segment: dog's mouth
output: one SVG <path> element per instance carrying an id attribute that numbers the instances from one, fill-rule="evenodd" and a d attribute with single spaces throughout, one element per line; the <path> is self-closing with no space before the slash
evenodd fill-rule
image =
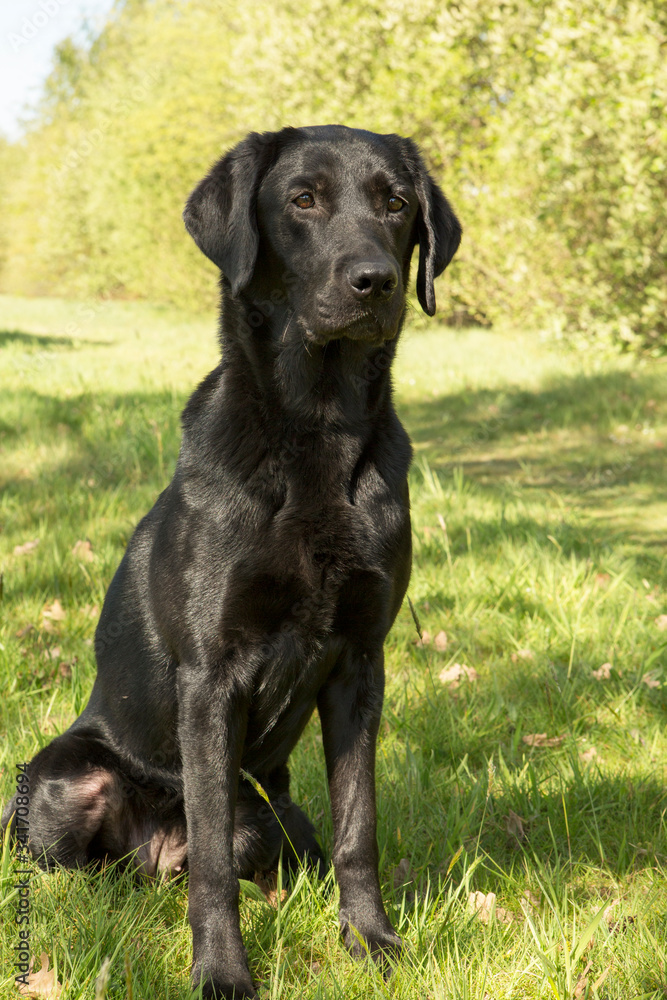
<path id="1" fill-rule="evenodd" d="M 333 340 L 346 338 L 350 340 L 366 342 L 370 344 L 380 344 L 396 337 L 398 330 L 398 323 L 389 321 L 389 318 L 381 318 L 373 311 L 369 309 L 360 312 L 350 318 L 346 319 L 330 316 L 318 316 L 318 321 L 313 324 L 305 324 L 305 336 L 309 342 L 323 345 Z"/>

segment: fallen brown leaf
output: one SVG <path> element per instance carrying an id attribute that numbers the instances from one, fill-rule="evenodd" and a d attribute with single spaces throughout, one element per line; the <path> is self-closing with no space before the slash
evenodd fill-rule
<path id="1" fill-rule="evenodd" d="M 457 688 L 462 681 L 476 682 L 479 675 L 475 669 L 459 663 L 454 663 L 449 667 L 442 670 L 439 675 L 439 680 L 444 684 L 449 685 L 451 689 Z"/>
<path id="2" fill-rule="evenodd" d="M 625 916 L 621 916 L 620 919 L 615 919 L 615 910 L 621 900 L 616 898 L 605 908 L 603 917 L 609 929 L 610 933 L 619 933 L 625 931 L 635 923 L 635 917 L 631 915 Z"/>
<path id="3" fill-rule="evenodd" d="M 442 652 L 446 650 L 448 643 L 448 638 L 446 633 L 442 630 L 434 637 L 434 646 L 437 651 Z"/>
<path id="4" fill-rule="evenodd" d="M 612 666 L 608 661 L 600 666 L 597 670 L 592 671 L 593 678 L 599 681 L 606 680 L 610 679 Z"/>
<path id="5" fill-rule="evenodd" d="M 656 679 L 652 672 L 646 674 L 642 677 L 642 681 L 645 685 L 651 689 L 660 688 L 660 681 Z"/>
<path id="6" fill-rule="evenodd" d="M 418 646 L 424 647 L 429 645 L 431 641 L 431 635 L 427 630 L 423 630 L 420 637 L 413 641 Z"/>
<path id="7" fill-rule="evenodd" d="M 277 885 L 277 872 L 273 871 L 269 872 L 255 872 L 254 877 L 254 881 L 263 893 L 270 906 L 277 909 L 278 904 Z M 287 897 L 287 889 L 282 889 L 280 896 L 280 901 L 284 902 Z"/>
<path id="8" fill-rule="evenodd" d="M 82 561 L 92 562 L 95 558 L 91 542 L 87 539 L 83 540 L 77 540 L 71 551 L 75 557 Z"/>
<path id="9" fill-rule="evenodd" d="M 56 1000 L 61 996 L 62 986 L 56 979 L 54 970 L 49 970 L 49 959 L 46 953 L 42 952 L 40 960 L 42 965 L 37 973 L 31 971 L 28 975 L 28 982 L 19 984 L 19 993 L 24 996 L 36 998 L 50 998 Z M 31 957 L 30 964 L 31 969 L 35 959 Z"/>
<path id="10" fill-rule="evenodd" d="M 597 752 L 595 748 L 591 746 L 590 748 L 580 753 L 580 760 L 585 763 L 589 763 L 597 756 Z"/>
<path id="11" fill-rule="evenodd" d="M 66 613 L 62 607 L 58 599 L 55 599 L 53 603 L 49 606 L 46 606 L 42 612 L 42 616 L 53 621 L 60 621 L 65 619 Z"/>
<path id="12" fill-rule="evenodd" d="M 595 579 L 595 583 L 598 588 L 604 588 L 608 586 L 610 582 L 610 574 L 606 573 L 597 573 Z"/>
<path id="13" fill-rule="evenodd" d="M 32 624 L 28 624 L 19 629 L 15 634 L 16 638 L 23 638 L 32 631 L 34 631 L 34 627 Z"/>
<path id="14" fill-rule="evenodd" d="M 586 994 L 588 986 L 588 979 L 587 977 L 592 967 L 592 962 L 589 961 L 582 972 L 579 976 L 575 985 L 573 994 L 574 1000 L 581 1000 Z"/>
<path id="15" fill-rule="evenodd" d="M 35 549 L 40 543 L 40 539 L 34 539 L 23 544 L 15 546 L 13 550 L 13 555 L 24 555 L 29 553 Z"/>
<path id="16" fill-rule="evenodd" d="M 492 892 L 485 894 L 479 891 L 470 892 L 468 899 L 468 910 L 479 918 L 483 924 L 488 924 L 494 914 L 499 923 L 510 924 L 515 919 L 515 915 L 503 908 L 496 905 L 496 894 Z"/>
<path id="17" fill-rule="evenodd" d="M 542 747 L 552 747 L 559 746 L 565 739 L 565 735 L 551 737 L 547 737 L 547 733 L 541 733 L 539 734 L 527 734 L 522 737 L 522 741 L 529 746 Z"/>
<path id="18" fill-rule="evenodd" d="M 667 614 L 662 614 L 656 618 L 655 623 L 659 630 L 663 631 L 667 630 Z"/>
<path id="19" fill-rule="evenodd" d="M 519 649 L 512 653 L 511 658 L 512 662 L 516 663 L 520 660 L 525 661 L 533 661 L 535 658 L 533 651 L 527 648 Z"/>

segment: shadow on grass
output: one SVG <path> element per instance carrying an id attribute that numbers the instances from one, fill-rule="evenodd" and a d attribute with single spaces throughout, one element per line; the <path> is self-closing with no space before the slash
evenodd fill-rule
<path id="1" fill-rule="evenodd" d="M 603 432 L 613 429 L 615 422 L 637 420 L 646 410 L 653 411 L 660 401 L 667 402 L 667 377 L 664 367 L 652 370 L 613 371 L 588 375 L 579 374 L 547 380 L 544 387 L 534 393 L 515 386 L 500 388 L 464 389 L 457 393 L 423 401 L 406 403 L 401 408 L 407 423 L 411 424 L 413 439 L 418 442 L 444 438 L 450 446 L 458 449 L 480 442 L 496 440 L 505 435 L 535 432 L 541 428 L 556 429 L 593 424 Z"/>
<path id="2" fill-rule="evenodd" d="M 569 469 L 569 477 L 578 481 L 585 470 L 580 467 L 582 459 L 594 470 L 608 458 L 599 453 L 601 444 L 616 453 L 620 474 L 624 476 L 625 451 L 640 463 L 632 478 L 638 474 L 651 480 L 664 464 L 664 452 L 647 442 L 638 448 L 632 447 L 632 440 L 623 436 L 639 422 L 653 419 L 667 406 L 667 372 L 662 369 L 645 372 L 612 372 L 587 376 L 575 375 L 552 382 L 539 391 L 531 392 L 517 388 L 467 390 L 433 399 L 403 404 L 400 408 L 405 423 L 418 450 L 422 449 L 436 465 L 460 464 L 461 460 L 476 472 L 485 471 L 490 482 L 520 467 L 521 458 L 549 467 Z M 535 434 L 557 436 L 551 451 L 554 461 L 550 464 L 548 455 L 533 459 Z M 512 455 L 488 456 L 499 441 L 504 441 L 503 453 L 511 446 Z M 619 438 L 611 434 L 620 426 L 624 428 Z M 571 440 L 562 440 L 564 431 L 574 435 Z M 485 453 L 475 463 L 474 452 Z"/>
<path id="3" fill-rule="evenodd" d="M 13 344 L 17 344 L 27 349 L 39 350 L 37 349 L 72 348 L 78 345 L 85 345 L 104 346 L 105 342 L 71 338 L 62 336 L 33 334 L 17 330 L 0 330 L 0 348 Z M 106 342 L 107 345 L 112 342 Z"/>
<path id="4" fill-rule="evenodd" d="M 465 477 L 473 481 L 482 495 L 498 503 L 498 521 L 476 523 L 478 541 L 483 545 L 495 545 L 501 536 L 526 535 L 546 539 L 549 533 L 568 551 L 590 555 L 595 546 L 627 539 L 636 547 L 665 548 L 667 533 L 655 515 L 654 505 L 665 504 L 665 468 L 667 437 L 667 374 L 662 366 L 658 369 L 563 377 L 535 393 L 516 388 L 470 390 L 403 405 L 399 409 L 416 448 L 415 476 L 423 458 L 431 468 L 446 474 L 460 467 Z M 534 522 L 524 505 L 556 492 L 564 505 L 585 514 L 595 527 L 573 532 L 563 519 L 560 528 Z M 452 537 L 454 546 L 466 544 L 459 534 Z M 559 511 L 552 497 L 549 502 L 555 518 Z"/>
<path id="5" fill-rule="evenodd" d="M 532 538 L 548 547 L 550 534 L 567 553 L 591 557 L 602 547 L 631 535 L 635 546 L 664 547 L 667 538 L 642 519 L 642 510 L 664 500 L 665 452 L 646 437 L 629 438 L 620 445 L 610 441 L 610 431 L 621 425 L 636 425 L 643 414 L 654 420 L 667 405 L 667 380 L 656 370 L 568 376 L 534 393 L 516 389 L 467 391 L 401 406 L 401 414 L 417 448 L 433 468 L 446 472 L 460 465 L 482 494 L 498 502 L 498 517 L 475 522 L 475 544 L 491 548 L 502 538 Z M 170 392 L 119 394 L 99 393 L 67 398 L 20 390 L 5 394 L 5 412 L 17 415 L 0 425 L 0 434 L 13 442 L 19 438 L 42 446 L 38 464 L 4 480 L 3 489 L 26 506 L 45 488 L 63 511 L 68 507 L 68 494 L 74 484 L 94 480 L 97 493 L 132 488 L 132 484 L 154 485 L 156 495 L 171 477 L 180 441 L 179 415 L 187 395 L 175 396 Z M 544 496 L 555 490 L 569 503 L 599 519 L 599 530 L 579 529 L 562 519 L 557 525 L 558 507 L 551 501 L 552 516 L 539 523 L 520 504 L 541 492 Z M 456 551 L 466 546 L 465 530 L 453 526 L 452 543 Z M 538 450 L 528 435 L 543 431 Z M 632 525 L 626 515 L 629 507 L 637 517 Z M 61 446 L 49 456 L 49 445 L 57 442 Z M 65 340 L 34 337 L 38 341 Z"/>
<path id="6" fill-rule="evenodd" d="M 496 687 L 460 693 L 456 701 L 442 688 L 398 706 L 390 690 L 384 710 L 392 733 L 379 754 L 382 762 L 379 785 L 381 837 L 388 836 L 387 849 L 397 851 L 392 831 L 398 826 L 403 832 L 402 854 L 413 850 L 413 865 L 430 854 L 427 870 L 441 872 L 461 844 L 469 854 L 485 853 L 494 865 L 507 872 L 526 855 L 549 867 L 586 861 L 616 875 L 667 863 L 667 787 L 648 757 L 649 730 L 663 726 L 667 710 L 667 691 L 639 691 L 646 740 L 616 722 L 612 711 L 604 725 L 596 720 L 604 715 L 609 693 L 580 678 L 568 695 L 573 707 L 587 697 L 591 711 L 587 719 L 568 724 L 568 709 L 556 705 L 553 719 L 548 709 L 559 698 L 556 689 L 547 697 L 544 684 L 522 670 Z M 527 746 L 522 737 L 545 728 L 558 739 L 555 746 Z M 495 888 L 489 874 L 486 888 Z M 414 813 L 415 796 L 421 805 Z M 427 853 L 423 842 L 433 844 Z"/>

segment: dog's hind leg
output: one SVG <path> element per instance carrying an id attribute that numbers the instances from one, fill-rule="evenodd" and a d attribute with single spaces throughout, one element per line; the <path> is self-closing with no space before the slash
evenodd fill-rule
<path id="1" fill-rule="evenodd" d="M 283 859 L 290 871 L 296 870 L 303 865 L 315 869 L 319 876 L 323 877 L 326 867 L 322 850 L 315 836 L 314 827 L 306 815 L 292 800 L 288 791 L 288 782 L 281 773 L 280 780 L 276 782 L 274 774 L 265 782 L 260 782 L 270 796 L 268 802 L 246 783 L 242 782 L 239 789 L 236 809 L 234 835 L 234 855 L 235 867 L 238 877 L 251 878 L 254 872 L 271 871 L 277 867 L 282 848 Z"/>
<path id="2" fill-rule="evenodd" d="M 59 737 L 41 751 L 29 764 L 27 774 L 28 794 L 28 812 L 24 824 L 17 823 L 17 799 L 21 798 L 18 793 L 11 799 L 3 811 L 2 826 L 13 834 L 23 827 L 27 829 L 29 851 L 42 867 L 48 868 L 57 863 L 68 868 L 82 867 L 91 861 L 89 846 L 102 825 L 111 793 L 117 779 L 112 771 L 95 763 L 95 753 L 86 755 L 87 742 L 66 733 Z"/>

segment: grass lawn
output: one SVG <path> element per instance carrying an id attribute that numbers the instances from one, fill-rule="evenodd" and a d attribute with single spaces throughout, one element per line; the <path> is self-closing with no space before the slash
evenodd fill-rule
<path id="1" fill-rule="evenodd" d="M 252 970 L 267 997 L 465 1000 L 667 997 L 667 737 L 667 363 L 577 353 L 524 331 L 456 331 L 420 324 L 404 333 L 395 379 L 399 411 L 416 447 L 411 476 L 415 559 L 409 593 L 425 636 L 422 645 L 406 601 L 387 643 L 388 685 L 378 756 L 379 838 L 383 892 L 391 918 L 406 941 L 405 958 L 386 982 L 370 963 L 355 963 L 338 944 L 336 890 L 301 875 L 277 909 L 243 886 L 242 922 Z M 179 442 L 179 413 L 190 391 L 216 362 L 215 320 L 134 303 L 82 303 L 2 297 L 0 301 L 0 637 L 2 801 L 12 792 L 14 768 L 69 725 L 85 704 L 94 676 L 92 641 L 98 610 L 133 527 L 171 477 Z M 42 874 L 35 868 L 32 878 L 31 951 L 46 952 L 63 987 L 62 998 L 93 997 L 101 963 L 110 956 L 107 998 L 189 998 L 190 939 L 183 884 L 137 884 L 108 872 Z M 319 726 L 314 718 L 293 756 L 294 798 L 305 806 L 330 852 L 331 825 Z M 12 921 L 17 898 L 11 853 L 3 859 L 0 997 L 15 996 L 12 964 L 19 933 Z"/>

